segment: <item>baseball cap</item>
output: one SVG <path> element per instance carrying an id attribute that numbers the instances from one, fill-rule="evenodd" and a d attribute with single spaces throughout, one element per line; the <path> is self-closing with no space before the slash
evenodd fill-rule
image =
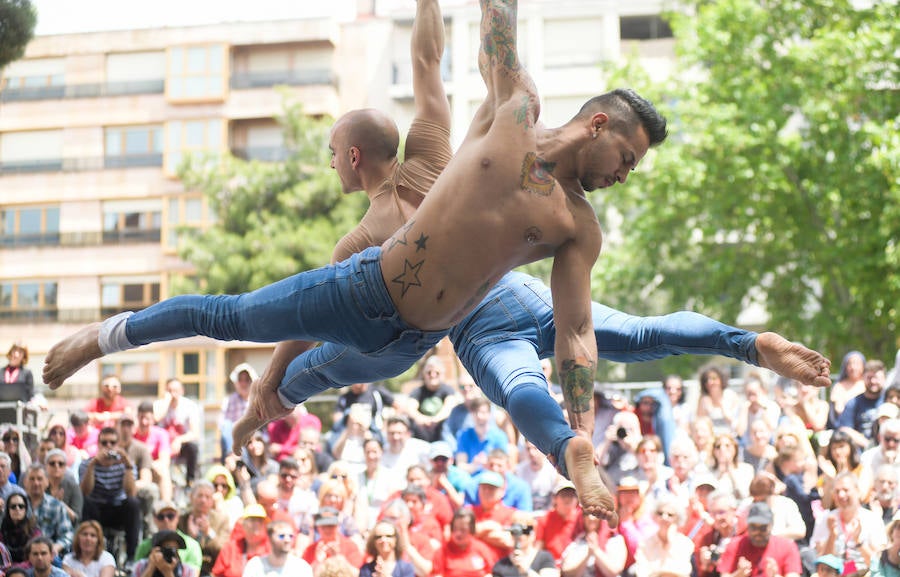
<path id="1" fill-rule="evenodd" d="M 700 475 L 694 480 L 693 487 L 695 491 L 698 487 L 707 486 L 714 490 L 714 491 L 718 489 L 718 485 L 716 479 L 711 475 Z"/>
<path id="2" fill-rule="evenodd" d="M 136 423 L 134 415 L 129 411 L 127 411 L 122 413 L 122 414 L 119 418 L 119 423 L 123 423 L 128 422 L 132 423 Z"/>
<path id="3" fill-rule="evenodd" d="M 843 573 L 844 566 L 843 562 L 840 558 L 835 555 L 831 554 L 827 554 L 821 556 L 816 559 L 815 564 L 817 565 L 822 564 L 835 570 L 839 574 Z"/>
<path id="4" fill-rule="evenodd" d="M 505 481 L 503 477 L 499 473 L 492 471 L 483 471 L 478 478 L 478 485 L 487 485 L 500 488 L 504 487 Z"/>
<path id="5" fill-rule="evenodd" d="M 892 402 L 885 402 L 878 406 L 876 415 L 876 419 L 885 418 L 896 419 L 900 414 L 900 409 L 897 405 Z"/>
<path id="6" fill-rule="evenodd" d="M 566 479 L 561 479 L 554 487 L 553 492 L 553 496 L 566 489 L 576 490 L 574 484 L 570 481 Z"/>
<path id="7" fill-rule="evenodd" d="M 773 522 L 773 514 L 769 505 L 764 502 L 755 502 L 750 507 L 747 518 L 747 523 L 755 525 L 771 525 Z"/>
<path id="8" fill-rule="evenodd" d="M 631 476 L 623 476 L 619 481 L 617 485 L 617 491 L 628 490 L 640 490 L 640 486 L 638 481 L 635 477 Z"/>
<path id="9" fill-rule="evenodd" d="M 316 516 L 315 521 L 315 526 L 336 526 L 340 524 L 339 513 L 337 509 L 329 507 L 323 507 Z"/>
<path id="10" fill-rule="evenodd" d="M 268 517 L 265 509 L 261 504 L 255 503 L 246 506 L 243 511 L 242 518 L 258 518 L 267 519 Z"/>
<path id="11" fill-rule="evenodd" d="M 178 512 L 179 510 L 173 501 L 167 500 L 161 500 L 156 503 L 153 510 L 155 515 L 163 511 L 168 510 L 172 510 Z"/>
<path id="12" fill-rule="evenodd" d="M 431 444 L 428 458 L 432 460 L 440 457 L 444 457 L 451 460 L 453 457 L 452 449 L 448 443 L 444 441 L 436 441 Z"/>
<path id="13" fill-rule="evenodd" d="M 186 542 L 176 531 L 166 530 L 157 532 L 153 537 L 152 544 L 155 547 L 159 546 L 168 541 L 175 541 L 178 545 L 178 549 L 186 549 Z"/>

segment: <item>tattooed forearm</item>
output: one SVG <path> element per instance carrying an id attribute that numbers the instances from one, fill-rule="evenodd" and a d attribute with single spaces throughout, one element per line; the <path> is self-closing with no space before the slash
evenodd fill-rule
<path id="1" fill-rule="evenodd" d="M 539 157 L 533 152 L 528 152 L 523 162 L 521 178 L 521 183 L 523 190 L 542 196 L 549 196 L 551 193 L 556 182 L 551 173 L 555 167 L 555 163 L 546 161 Z"/>
<path id="2" fill-rule="evenodd" d="M 536 114 L 535 115 L 536 105 L 533 92 L 523 96 L 520 105 L 515 111 L 516 121 L 517 124 L 524 124 L 526 129 L 534 127 Z"/>
<path id="3" fill-rule="evenodd" d="M 486 61 L 508 73 L 516 72 L 520 66 L 516 49 L 517 6 L 515 0 L 482 0 L 481 4 L 482 12 L 481 32 L 482 36 L 482 48 L 478 61 L 484 55 Z"/>
<path id="4" fill-rule="evenodd" d="M 560 377 L 562 390 L 568 409 L 572 413 L 584 413 L 592 410 L 593 396 L 594 365 L 586 359 L 566 359 L 560 365 Z"/>

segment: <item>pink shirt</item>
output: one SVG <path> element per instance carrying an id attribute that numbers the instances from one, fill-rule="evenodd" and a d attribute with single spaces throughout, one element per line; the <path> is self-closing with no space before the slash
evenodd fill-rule
<path id="1" fill-rule="evenodd" d="M 147 445 L 151 452 L 152 457 L 154 460 L 158 459 L 161 451 L 166 452 L 170 452 L 170 444 L 169 435 L 166 430 L 156 426 L 151 426 L 146 434 L 142 434 L 137 428 L 133 434 L 134 439 L 142 442 Z"/>

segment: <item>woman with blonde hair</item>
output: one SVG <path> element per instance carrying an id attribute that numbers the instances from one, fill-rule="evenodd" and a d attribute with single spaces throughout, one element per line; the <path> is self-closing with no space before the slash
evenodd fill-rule
<path id="1" fill-rule="evenodd" d="M 339 511 L 339 525 L 341 534 L 347 537 L 351 537 L 359 535 L 359 530 L 354 517 L 353 512 L 352 502 L 348 504 L 349 498 L 346 487 L 343 479 L 337 478 L 333 479 L 329 478 L 322 482 L 318 492 L 319 506 L 320 511 L 323 507 L 330 507 Z"/>
<path id="2" fill-rule="evenodd" d="M 105 550 L 105 541 L 101 525 L 96 520 L 88 520 L 81 523 L 74 532 L 71 552 L 65 555 L 62 561 L 63 569 L 72 577 L 113 577 L 116 570 L 116 564 L 112 555 Z"/>
<path id="3" fill-rule="evenodd" d="M 403 560 L 404 547 L 396 526 L 387 521 L 378 521 L 370 533 L 366 543 L 366 552 L 372 560 L 360 568 L 359 577 L 414 577 L 415 571 L 412 564 Z"/>

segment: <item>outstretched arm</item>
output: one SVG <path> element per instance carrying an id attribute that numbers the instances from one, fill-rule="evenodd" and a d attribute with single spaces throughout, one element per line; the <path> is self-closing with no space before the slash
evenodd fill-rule
<path id="1" fill-rule="evenodd" d="M 438 0 L 418 0 L 415 19 L 412 30 L 411 53 L 413 72 L 413 84 L 415 111 L 415 117 L 423 119 L 449 129 L 451 124 L 449 102 L 445 92 L 441 75 L 441 61 L 444 50 L 445 40 L 444 24 Z"/>
<path id="2" fill-rule="evenodd" d="M 554 319 L 557 329 L 555 353 L 560 375 L 560 383 L 566 404 L 571 426 L 578 435 L 592 440 L 594 422 L 593 385 L 597 359 L 597 349 L 591 313 L 590 276 L 591 268 L 599 253 L 600 237 L 598 226 L 595 239 L 589 239 L 588 243 L 572 240 L 558 250 L 554 257 L 551 286 L 554 305 Z M 590 230 L 585 236 L 594 236 Z"/>

